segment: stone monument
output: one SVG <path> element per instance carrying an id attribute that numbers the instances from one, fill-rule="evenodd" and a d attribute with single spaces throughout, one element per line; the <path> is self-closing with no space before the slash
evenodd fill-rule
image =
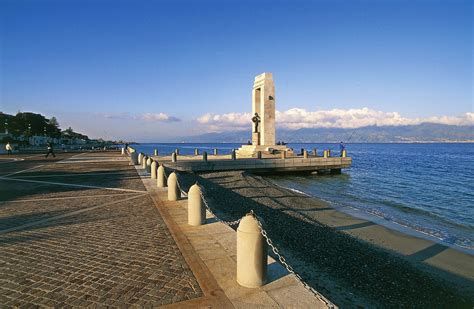
<path id="1" fill-rule="evenodd" d="M 255 77 L 252 93 L 252 119 L 248 119 L 252 121 L 252 141 L 251 145 L 244 145 L 236 151 L 238 155 L 248 157 L 255 156 L 258 151 L 267 152 L 272 152 L 291 151 L 285 145 L 276 145 L 275 138 L 275 89 L 272 74 L 270 73 L 263 73 Z"/>

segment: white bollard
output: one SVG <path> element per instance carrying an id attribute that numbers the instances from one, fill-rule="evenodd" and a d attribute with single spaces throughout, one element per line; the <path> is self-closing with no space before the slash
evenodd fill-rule
<path id="1" fill-rule="evenodd" d="M 145 165 L 146 172 L 150 173 L 151 171 L 151 166 L 152 160 L 149 156 L 146 161 L 146 167 Z"/>
<path id="2" fill-rule="evenodd" d="M 145 169 L 146 169 L 147 161 L 148 157 L 144 155 L 142 158 L 142 168 Z"/>
<path id="3" fill-rule="evenodd" d="M 173 152 L 171 156 L 172 162 L 177 162 L 177 156 L 176 152 Z"/>
<path id="4" fill-rule="evenodd" d="M 121 149 L 121 155 L 125 155 L 125 149 L 123 146 Z"/>
<path id="5" fill-rule="evenodd" d="M 217 156 L 218 154 L 218 150 L 216 147 L 214 150 L 214 155 Z"/>
<path id="6" fill-rule="evenodd" d="M 188 224 L 193 226 L 197 226 L 205 224 L 206 218 L 206 211 L 202 204 L 202 200 L 201 189 L 197 183 L 190 187 L 188 194 Z"/>
<path id="7" fill-rule="evenodd" d="M 252 214 L 248 214 L 242 218 L 237 230 L 237 282 L 242 286 L 250 288 L 254 288 L 262 286 L 265 284 L 267 272 L 267 243 L 262 235 L 256 219 Z"/>
<path id="8" fill-rule="evenodd" d="M 303 158 L 307 159 L 308 157 L 308 153 L 306 149 L 304 149 L 303 154 Z"/>
<path id="9" fill-rule="evenodd" d="M 195 156 L 198 156 L 199 155 L 199 151 L 198 148 L 195 148 L 194 153 Z"/>
<path id="10" fill-rule="evenodd" d="M 181 197 L 181 193 L 179 187 L 178 188 L 178 183 L 177 176 L 175 172 L 172 172 L 168 177 L 167 183 L 168 189 L 168 200 L 171 201 L 176 201 Z"/>
<path id="11" fill-rule="evenodd" d="M 177 147 L 175 150 L 176 155 L 179 155 L 179 150 Z"/>
<path id="12" fill-rule="evenodd" d="M 158 167 L 157 174 L 157 187 L 166 187 L 166 183 L 165 170 L 162 164 Z"/>
<path id="13" fill-rule="evenodd" d="M 154 160 L 151 164 L 150 168 L 151 170 L 151 179 L 157 179 L 157 162 L 155 161 Z"/>
<path id="14" fill-rule="evenodd" d="M 347 152 L 345 149 L 343 151 L 342 149 L 341 156 L 342 157 L 344 158 L 347 157 Z"/>
<path id="15" fill-rule="evenodd" d="M 154 156 L 158 156 L 158 150 L 156 149 L 154 149 Z"/>
<path id="16" fill-rule="evenodd" d="M 140 164 L 141 166 L 142 162 L 143 154 L 141 153 L 139 153 L 138 156 L 138 164 Z"/>
<path id="17" fill-rule="evenodd" d="M 324 150 L 323 152 L 323 156 L 324 158 L 328 158 L 328 150 Z"/>
<path id="18" fill-rule="evenodd" d="M 130 155 L 131 162 L 133 165 L 137 165 L 139 164 L 138 161 L 138 156 L 139 156 L 137 152 L 131 152 Z"/>

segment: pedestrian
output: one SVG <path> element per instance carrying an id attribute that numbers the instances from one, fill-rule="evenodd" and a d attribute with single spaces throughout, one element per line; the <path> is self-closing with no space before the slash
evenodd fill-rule
<path id="1" fill-rule="evenodd" d="M 45 157 L 47 158 L 50 155 L 48 154 L 52 154 L 53 157 L 56 157 L 54 153 L 53 145 L 50 141 L 49 143 L 48 141 L 47 146 L 48 151 Z"/>
<path id="2" fill-rule="evenodd" d="M 6 147 L 5 145 L 8 156 L 9 155 L 13 154 L 12 153 L 12 147 L 10 143 L 11 142 L 7 142 Z"/>

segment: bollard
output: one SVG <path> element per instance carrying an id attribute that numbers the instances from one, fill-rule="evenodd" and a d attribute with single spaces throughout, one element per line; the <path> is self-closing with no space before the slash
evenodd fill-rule
<path id="1" fill-rule="evenodd" d="M 328 158 L 328 151 L 326 150 L 323 151 L 323 156 L 324 158 Z"/>
<path id="2" fill-rule="evenodd" d="M 262 159 L 262 152 L 261 151 L 257 151 L 257 159 Z"/>
<path id="3" fill-rule="evenodd" d="M 175 172 L 172 172 L 168 177 L 167 183 L 168 189 L 168 200 L 171 201 L 176 201 L 181 197 L 181 193 L 179 188 L 178 185 L 178 181 L 177 176 Z"/>
<path id="4" fill-rule="evenodd" d="M 139 153 L 138 156 L 138 164 L 140 164 L 141 166 L 142 162 L 143 154 L 141 153 Z"/>
<path id="5" fill-rule="evenodd" d="M 157 162 L 155 161 L 154 160 L 151 164 L 150 168 L 151 170 L 151 179 L 157 179 Z"/>
<path id="6" fill-rule="evenodd" d="M 154 149 L 154 156 L 158 156 L 158 150 L 156 149 Z"/>
<path id="7" fill-rule="evenodd" d="M 121 149 L 121 155 L 125 155 L 125 149 L 123 146 Z"/>
<path id="8" fill-rule="evenodd" d="M 158 167 L 157 174 L 157 187 L 166 187 L 165 169 L 164 169 L 163 165 L 161 165 Z"/>
<path id="9" fill-rule="evenodd" d="M 146 161 L 146 167 L 145 165 L 146 172 L 151 173 L 151 165 L 153 160 L 149 157 L 148 157 Z"/>
<path id="10" fill-rule="evenodd" d="M 267 266 L 267 243 L 262 235 L 256 219 L 253 214 L 248 214 L 242 218 L 237 230 L 237 282 L 242 286 L 250 288 L 255 288 L 264 285 L 266 280 Z"/>
<path id="11" fill-rule="evenodd" d="M 188 224 L 193 226 L 197 226 L 205 224 L 206 218 L 206 211 L 202 204 L 202 200 L 201 189 L 197 183 L 190 187 L 188 194 Z"/>
<path id="12" fill-rule="evenodd" d="M 179 155 L 179 150 L 177 147 L 175 150 L 176 155 Z"/>
<path id="13" fill-rule="evenodd" d="M 315 147 L 313 150 L 313 154 L 316 158 L 317 156 L 317 150 Z"/>
<path id="14" fill-rule="evenodd" d="M 345 149 L 343 151 L 342 149 L 341 156 L 342 157 L 344 158 L 347 157 L 347 152 Z"/>
<path id="15" fill-rule="evenodd" d="M 145 169 L 146 169 L 146 165 L 147 165 L 146 163 L 148 158 L 145 154 L 142 158 L 142 168 Z"/>
<path id="16" fill-rule="evenodd" d="M 204 151 L 203 154 L 203 161 L 207 161 L 208 160 L 208 156 L 206 151 Z"/>
<path id="17" fill-rule="evenodd" d="M 177 162 L 177 156 L 176 152 L 173 152 L 171 156 L 172 162 Z"/>
<path id="18" fill-rule="evenodd" d="M 308 153 L 306 149 L 303 151 L 303 158 L 307 159 L 308 157 Z"/>
<path id="19" fill-rule="evenodd" d="M 199 150 L 196 148 L 195 147 L 194 154 L 196 156 L 200 155 L 199 154 Z"/>
<path id="20" fill-rule="evenodd" d="M 231 158 L 232 160 L 236 160 L 236 152 L 234 148 L 231 153 Z"/>
<path id="21" fill-rule="evenodd" d="M 216 148 L 214 148 L 214 152 L 213 152 L 216 157 L 218 154 L 218 149 Z"/>
<path id="22" fill-rule="evenodd" d="M 130 157 L 132 165 L 136 165 L 140 164 L 138 162 L 138 156 L 139 156 L 137 152 L 131 152 L 130 155 Z"/>
<path id="23" fill-rule="evenodd" d="M 331 150 L 328 149 L 327 152 L 328 157 L 331 157 Z"/>
<path id="24" fill-rule="evenodd" d="M 303 155 L 304 154 L 304 150 L 306 149 L 302 148 L 301 147 L 301 151 L 300 155 Z"/>
<path id="25" fill-rule="evenodd" d="M 286 150 L 283 150 L 281 153 L 281 159 L 286 159 Z"/>

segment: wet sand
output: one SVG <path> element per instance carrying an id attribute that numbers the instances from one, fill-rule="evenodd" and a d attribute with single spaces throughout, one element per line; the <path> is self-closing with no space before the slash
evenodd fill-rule
<path id="1" fill-rule="evenodd" d="M 242 172 L 216 172 L 197 175 L 181 173 L 180 180 L 185 190 L 197 180 L 207 189 L 206 197 L 219 216 L 226 220 L 235 220 L 251 210 L 263 219 L 268 234 L 290 263 L 303 277 L 312 286 L 340 307 L 449 307 L 472 308 L 474 301 L 474 257 L 470 255 L 431 241 L 402 233 L 368 221 L 356 218 L 332 208 L 325 202 L 279 187 L 261 177 Z"/>

